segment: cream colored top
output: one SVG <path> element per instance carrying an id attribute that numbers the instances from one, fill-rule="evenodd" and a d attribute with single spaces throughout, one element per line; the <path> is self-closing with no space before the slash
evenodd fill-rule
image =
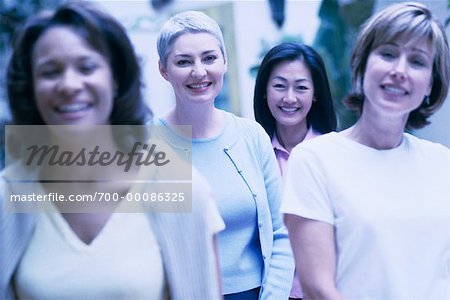
<path id="1" fill-rule="evenodd" d="M 162 299 L 164 291 L 164 271 L 160 250 L 146 215 L 142 213 L 113 213 L 110 218 L 95 239 L 88 245 L 81 241 L 61 215 L 56 210 L 52 213 L 43 213 L 39 214 L 35 231 L 28 247 L 18 267 L 15 277 L 15 282 L 19 298 L 24 299 Z"/>

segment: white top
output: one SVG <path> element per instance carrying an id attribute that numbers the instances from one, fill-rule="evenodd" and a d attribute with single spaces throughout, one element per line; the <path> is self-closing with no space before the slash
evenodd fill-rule
<path id="1" fill-rule="evenodd" d="M 24 299 L 162 299 L 164 287 L 164 273 L 162 259 L 159 247 L 149 224 L 148 217 L 142 213 L 113 213 L 96 238 L 88 245 L 81 241 L 63 218 L 61 214 L 55 211 L 54 213 L 45 213 L 39 214 L 35 231 L 28 247 L 18 267 L 15 277 L 15 281 L 19 298 Z"/>
<path id="2" fill-rule="evenodd" d="M 348 139 L 338 133 L 330 133 L 301 144 L 291 153 L 285 178 L 285 188 L 281 212 L 325 222 L 334 225 L 337 251 L 337 266 L 335 280 L 338 289 L 346 299 L 450 299 L 450 153 L 448 148 L 405 134 L 401 146 L 390 150 L 376 150 Z"/>
<path id="3" fill-rule="evenodd" d="M 194 168 L 188 167 L 189 172 L 192 176 L 192 184 L 184 184 L 192 194 L 192 207 L 188 204 L 182 212 L 168 213 L 161 213 L 150 210 L 145 215 L 149 228 L 156 238 L 164 263 L 164 273 L 171 299 L 220 299 L 216 258 L 212 242 L 213 234 L 223 229 L 224 225 L 213 199 L 211 190 L 206 181 Z M 38 213 L 10 213 L 8 194 L 44 194 L 43 190 L 39 183 L 34 184 L 14 182 L 14 178 L 24 178 L 19 174 L 26 174 L 30 180 L 36 180 L 38 169 L 33 170 L 32 174 L 19 163 L 4 169 L 0 175 L 0 211 L 0 299 L 15 299 L 14 295 L 18 292 L 18 267 L 26 254 L 28 262 L 40 267 L 35 274 L 28 277 L 28 283 L 24 284 L 19 294 L 25 295 L 25 289 L 30 289 L 32 281 L 40 280 L 41 270 L 51 270 L 57 272 L 54 261 L 63 261 L 63 265 L 69 263 L 66 257 L 57 252 L 54 241 L 48 242 L 32 255 L 27 251 L 33 239 L 41 240 L 33 235 L 38 233 L 36 220 L 43 216 Z M 114 221 L 106 225 L 100 234 L 113 231 L 122 234 L 114 234 L 118 241 L 127 242 L 129 233 L 133 236 L 144 228 L 141 219 L 128 224 L 121 221 L 113 227 Z M 85 278 L 90 279 L 93 273 L 91 267 L 97 266 L 84 263 L 83 270 L 91 270 L 88 277 L 79 276 L 71 281 L 59 272 L 51 285 L 47 284 L 46 296 L 38 295 L 35 298 L 46 299 L 52 298 L 53 293 L 52 288 L 64 281 L 71 283 L 75 287 L 85 285 Z M 128 251 L 121 249 L 121 257 L 116 261 L 106 261 L 100 256 L 107 268 L 118 263 L 123 263 L 114 274 L 119 277 L 128 274 L 129 262 L 137 262 L 129 255 L 141 256 L 140 252 L 130 246 Z M 54 231 L 53 236 L 68 244 L 64 247 L 74 247 L 73 243 L 69 243 L 60 231 L 67 230 L 68 226 L 64 220 L 55 221 L 55 226 L 50 225 L 46 227 Z M 157 192 L 165 187 L 161 184 L 140 183 L 132 187 L 132 192 Z M 49 204 L 39 202 L 38 206 L 25 207 L 24 212 L 45 211 Z M 100 236 L 92 244 L 93 248 L 105 247 L 105 238 Z M 152 168 L 142 168 L 142 179 L 151 178 Z M 135 248 L 152 251 L 141 237 L 134 242 L 143 242 Z M 78 289 L 75 294 L 68 295 L 67 298 L 87 299 Z M 102 290 L 97 298 L 115 298 Z M 120 204 L 121 211 L 136 211 L 133 207 L 129 209 Z M 123 298 L 133 299 L 141 297 L 136 295 L 124 295 Z M 39 289 L 39 284 L 34 284 L 34 291 L 42 293 L 43 289 Z M 84 258 L 94 255 L 80 250 Z M 125 229 L 129 225 L 135 229 L 131 232 Z M 177 170 L 181 169 L 179 161 L 174 166 Z M 54 222 L 51 216 L 46 216 L 48 222 Z M 81 267 L 71 263 L 73 267 L 78 271 Z M 145 261 L 139 260 L 140 266 L 145 266 Z M 34 266 L 26 270 L 34 272 Z M 157 167 L 158 173 L 164 168 Z M 63 218 L 55 214 L 54 218 Z M 43 238 L 47 238 L 45 232 Z M 148 244 L 154 246 L 154 242 Z M 155 179 L 159 178 L 157 173 Z"/>

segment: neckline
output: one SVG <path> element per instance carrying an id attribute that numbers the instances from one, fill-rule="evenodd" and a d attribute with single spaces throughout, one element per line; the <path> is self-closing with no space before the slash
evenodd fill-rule
<path id="1" fill-rule="evenodd" d="M 166 128 L 178 138 L 185 141 L 195 143 L 201 143 L 210 142 L 216 140 L 222 136 L 226 130 L 227 127 L 229 123 L 229 120 L 231 116 L 230 114 L 226 112 L 221 110 L 221 111 L 224 116 L 224 121 L 222 126 L 218 132 L 210 137 L 204 138 L 191 138 L 184 136 L 180 134 L 174 129 L 172 124 L 170 124 L 167 120 L 160 117 L 158 119 Z"/>
<path id="2" fill-rule="evenodd" d="M 330 134 L 334 135 L 336 137 L 343 142 L 349 145 L 353 145 L 367 152 L 378 153 L 395 153 L 404 151 L 408 146 L 409 142 L 409 138 L 408 134 L 404 133 L 403 134 L 401 143 L 397 146 L 393 148 L 387 149 L 377 149 L 366 145 L 356 141 L 346 136 L 340 132 L 331 132 Z"/>

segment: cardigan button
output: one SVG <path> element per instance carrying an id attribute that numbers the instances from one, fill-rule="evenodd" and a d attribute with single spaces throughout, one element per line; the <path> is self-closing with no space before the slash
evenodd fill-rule
<path id="1" fill-rule="evenodd" d="M 260 223 L 258 224 L 259 228 L 262 228 L 264 226 L 262 225 L 264 224 Z"/>

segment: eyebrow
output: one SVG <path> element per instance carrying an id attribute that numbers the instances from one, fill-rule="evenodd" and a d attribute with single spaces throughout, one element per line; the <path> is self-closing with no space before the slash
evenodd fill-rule
<path id="1" fill-rule="evenodd" d="M 44 66 L 51 64 L 58 64 L 62 61 L 64 61 L 61 58 L 57 57 L 58 58 L 52 57 L 45 57 L 39 59 L 35 62 L 35 66 L 37 67 Z M 75 58 L 76 63 L 77 62 L 83 62 L 87 60 L 96 60 L 97 62 L 97 58 L 92 56 L 93 55 L 81 55 Z"/>
<path id="2" fill-rule="evenodd" d="M 208 50 L 204 51 L 200 54 L 202 55 L 206 55 L 212 53 L 214 53 L 218 50 Z M 193 56 L 189 54 L 185 54 L 181 53 L 182 54 L 176 54 L 173 56 L 178 57 L 191 57 Z"/>
<path id="3" fill-rule="evenodd" d="M 301 79 L 296 79 L 295 81 L 296 83 L 301 82 L 310 82 L 312 81 L 306 78 L 299 78 Z M 284 81 L 288 81 L 287 79 L 281 76 L 276 76 L 272 79 L 278 79 Z"/>
<path id="4" fill-rule="evenodd" d="M 420 48 L 414 47 L 410 48 L 414 51 L 422 53 L 427 56 L 430 57 L 430 56 L 429 52 L 426 51 Z M 384 44 L 388 45 L 392 45 L 398 47 L 399 47 L 401 46 L 394 42 L 389 42 Z"/>

